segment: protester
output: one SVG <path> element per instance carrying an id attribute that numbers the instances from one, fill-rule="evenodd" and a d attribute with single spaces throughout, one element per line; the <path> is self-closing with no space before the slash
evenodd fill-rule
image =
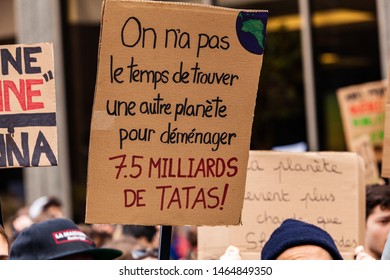
<path id="1" fill-rule="evenodd" d="M 31 218 L 34 222 L 39 222 L 54 218 L 63 218 L 64 214 L 62 208 L 62 204 L 61 200 L 53 196 L 42 196 L 37 199 L 30 205 L 29 210 L 29 214 Z"/>
<path id="2" fill-rule="evenodd" d="M 0 224 L 0 260 L 7 260 L 9 255 L 9 248 L 10 246 L 8 237 L 3 227 Z"/>
<path id="3" fill-rule="evenodd" d="M 360 245 L 356 247 L 354 252 L 355 256 L 355 260 L 376 260 L 373 257 L 366 253 L 364 246 Z"/>
<path id="4" fill-rule="evenodd" d="M 128 225 L 123 225 L 123 234 L 131 236 L 136 239 L 136 243 L 134 247 L 131 251 L 131 255 L 132 259 L 141 260 L 154 260 L 158 258 L 159 237 L 158 230 L 155 226 L 150 226 Z"/>
<path id="5" fill-rule="evenodd" d="M 106 243 L 112 240 L 113 234 L 115 230 L 115 226 L 111 224 L 91 224 L 89 233 L 89 237 L 93 240 L 97 247 L 101 247 Z"/>
<path id="6" fill-rule="evenodd" d="M 134 257 L 132 253 L 136 248 L 139 248 L 137 242 L 137 241 L 134 237 L 127 234 L 125 234 L 121 233 L 121 235 L 115 238 L 113 238 L 102 245 L 102 248 L 112 248 L 117 249 L 123 252 L 123 254 L 119 257 L 115 259 L 122 260 L 134 260 Z M 118 225 L 118 227 L 122 227 L 122 225 Z"/>
<path id="7" fill-rule="evenodd" d="M 120 256 L 122 252 L 116 249 L 104 248 L 97 248 L 93 241 L 89 239 L 87 235 L 79 229 L 75 223 L 68 219 L 59 218 L 55 219 L 51 219 L 38 223 L 32 225 L 20 233 L 11 246 L 10 255 L 10 260 L 42 260 L 65 259 L 114 259 Z"/>
<path id="8" fill-rule="evenodd" d="M 10 242 L 11 242 L 16 239 L 20 232 L 32 225 L 34 223 L 28 213 L 28 207 L 22 207 L 17 211 L 15 215 L 10 218 L 9 223 L 10 232 L 9 233 L 9 238 Z"/>
<path id="9" fill-rule="evenodd" d="M 324 230 L 314 225 L 304 222 L 292 219 L 286 219 L 272 234 L 262 250 L 261 255 L 261 260 L 341 260 L 343 259 L 336 246 L 331 236 Z"/>
<path id="10" fill-rule="evenodd" d="M 355 250 L 356 254 L 356 259 L 359 260 L 363 259 L 366 260 L 371 258 L 369 256 L 377 260 L 381 259 L 382 254 L 390 229 L 390 186 L 385 184 L 375 184 L 367 186 L 366 191 L 366 227 L 364 248 L 360 247 Z"/>

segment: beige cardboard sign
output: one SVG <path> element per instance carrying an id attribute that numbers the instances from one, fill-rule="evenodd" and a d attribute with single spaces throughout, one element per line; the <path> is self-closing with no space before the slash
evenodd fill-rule
<path id="1" fill-rule="evenodd" d="M 218 259 L 230 244 L 239 248 L 243 259 L 260 259 L 260 252 L 274 230 L 287 218 L 299 219 L 313 224 L 326 230 L 333 238 L 344 258 L 352 260 L 354 248 L 358 245 L 363 244 L 365 224 L 365 200 L 364 167 L 363 160 L 357 154 L 348 152 L 302 152 L 251 151 L 248 166 L 247 180 L 242 222 L 242 226 L 218 227 L 198 227 L 198 259 Z"/>
<path id="2" fill-rule="evenodd" d="M 28 45 L 0 45 L 0 160 L 0 168 L 39 166 L 56 166 L 58 163 L 55 89 L 53 47 L 51 43 L 41 43 Z"/>
<path id="3" fill-rule="evenodd" d="M 372 82 L 340 88 L 337 92 L 337 95 L 340 108 L 346 142 L 349 151 L 352 151 L 352 144 L 354 139 L 362 135 L 368 134 L 369 138 L 373 145 L 377 161 L 381 160 L 384 134 L 384 118 L 387 87 L 387 81 L 384 80 Z"/>
<path id="4" fill-rule="evenodd" d="M 99 64 L 92 120 L 88 170 L 86 222 L 153 225 L 231 225 L 240 223 L 243 201 L 253 113 L 262 62 L 267 12 L 263 11 L 243 11 L 203 5 L 157 2 L 104 0 L 99 56 Z"/>

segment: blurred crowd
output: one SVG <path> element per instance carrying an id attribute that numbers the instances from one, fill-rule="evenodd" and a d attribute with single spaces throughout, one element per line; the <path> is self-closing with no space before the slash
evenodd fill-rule
<path id="1" fill-rule="evenodd" d="M 100 224 L 76 224 L 64 215 L 61 199 L 54 197 L 43 196 L 37 199 L 30 205 L 20 208 L 0 229 L 0 259 L 5 260 L 30 259 L 110 259 L 133 260 L 152 260 L 159 259 L 160 233 L 160 226 L 155 226 Z M 307 222 L 293 219 L 286 219 L 276 228 L 267 241 L 261 251 L 261 260 L 292 260 L 296 259 L 313 260 L 342 260 L 343 258 L 330 234 L 323 229 Z M 371 260 L 390 259 L 390 240 L 389 236 L 390 228 L 390 186 L 385 184 L 374 184 L 366 187 L 366 208 L 365 237 L 364 244 L 360 244 L 355 249 L 355 260 Z M 173 226 L 169 255 L 172 260 L 197 260 L 197 228 L 192 226 Z M 242 260 L 240 250 L 232 243 L 218 259 L 223 260 Z"/>
<path id="2" fill-rule="evenodd" d="M 1 259 L 56 259 L 64 257 L 63 253 L 67 250 L 71 253 L 67 258 L 71 257 L 80 258 L 80 253 L 91 252 L 100 248 L 100 252 L 118 250 L 117 254 L 112 255 L 108 254 L 98 258 L 108 259 L 140 260 L 158 259 L 160 232 L 160 226 L 121 225 L 113 224 L 76 224 L 64 214 L 61 199 L 54 197 L 44 196 L 36 199 L 33 203 L 18 210 L 15 215 L 5 222 L 4 227 L 0 227 L 0 255 Z M 197 259 L 197 240 L 195 227 L 186 226 L 184 227 L 173 227 L 170 255 L 172 259 Z M 47 251 L 60 253 L 56 255 L 47 252 L 41 256 L 33 255 L 26 244 L 36 242 L 37 247 L 44 248 L 49 241 L 53 241 Z M 63 237 L 58 233 L 65 233 Z M 64 243 L 67 247 L 61 247 Z M 26 251 L 25 255 L 20 251 Z M 57 234 L 58 238 L 53 238 Z M 94 254 L 93 258 L 97 258 Z"/>

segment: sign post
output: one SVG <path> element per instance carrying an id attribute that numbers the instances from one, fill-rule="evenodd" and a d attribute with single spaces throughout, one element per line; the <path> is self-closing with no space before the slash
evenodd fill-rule
<path id="1" fill-rule="evenodd" d="M 109 223 L 143 225 L 235 225 L 240 224 L 253 115 L 264 49 L 266 24 L 268 13 L 264 11 L 244 11 L 205 5 L 146 1 L 128 1 L 106 0 L 103 4 L 98 70 L 92 117 L 88 168 L 86 223 Z"/>
<path id="2" fill-rule="evenodd" d="M 158 259 L 161 260 L 170 260 L 170 250 L 172 234 L 172 226 L 161 226 L 160 229 L 160 233 L 159 252 Z"/>
<path id="3" fill-rule="evenodd" d="M 248 164 L 242 225 L 227 227 L 198 227 L 198 259 L 215 259 L 222 255 L 229 245 L 233 245 L 239 248 L 243 259 L 260 259 L 260 254 L 262 249 L 272 233 L 285 219 L 291 218 L 301 220 L 315 225 L 327 231 L 333 238 L 340 252 L 345 259 L 353 259 L 355 247 L 364 243 L 365 221 L 365 195 L 364 164 L 362 158 L 358 154 L 347 152 L 308 152 L 302 153 L 294 152 L 256 151 L 251 151 Z"/>

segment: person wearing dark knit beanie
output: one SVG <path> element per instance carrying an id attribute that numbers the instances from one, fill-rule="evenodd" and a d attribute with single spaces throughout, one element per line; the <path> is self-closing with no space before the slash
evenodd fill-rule
<path id="1" fill-rule="evenodd" d="M 294 219 L 287 219 L 271 234 L 270 238 L 266 243 L 261 253 L 261 259 L 264 260 L 300 259 L 305 260 L 327 260 L 341 260 L 343 259 L 332 238 L 326 231 L 314 225 Z"/>

